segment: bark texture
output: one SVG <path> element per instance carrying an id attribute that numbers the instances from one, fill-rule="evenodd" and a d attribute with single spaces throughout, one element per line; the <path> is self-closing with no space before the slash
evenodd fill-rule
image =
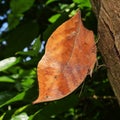
<path id="1" fill-rule="evenodd" d="M 108 77 L 114 92 L 118 100 L 120 106 L 120 1 L 118 0 L 91 0 L 94 12 L 95 12 L 98 20 L 98 35 L 100 38 L 98 42 L 98 48 L 100 51 L 102 55 L 108 70 Z"/>

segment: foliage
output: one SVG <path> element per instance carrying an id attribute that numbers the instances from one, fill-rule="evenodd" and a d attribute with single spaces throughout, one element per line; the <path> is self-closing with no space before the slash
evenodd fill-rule
<path id="1" fill-rule="evenodd" d="M 0 0 L 0 120 L 24 120 L 41 120 L 81 120 L 79 119 L 91 120 L 89 119 L 96 120 L 112 119 L 119 120 L 120 118 L 120 109 L 118 106 L 117 101 L 110 86 L 109 82 L 106 75 L 106 70 L 102 62 L 102 59 L 98 52 L 98 67 L 95 68 L 92 78 L 88 76 L 83 84 L 74 92 L 70 95 L 60 100 L 52 102 L 44 103 L 33 105 L 31 101 L 34 101 L 38 94 L 38 89 L 36 71 L 37 64 L 39 60 L 40 60 L 44 53 L 44 47 L 47 40 L 51 33 L 62 23 L 75 13 L 76 9 L 81 8 L 82 18 L 84 23 L 86 27 L 93 30 L 96 36 L 97 31 L 96 29 L 97 23 L 90 4 L 89 0 L 66 0 L 62 1 L 58 0 L 10 0 Z"/>

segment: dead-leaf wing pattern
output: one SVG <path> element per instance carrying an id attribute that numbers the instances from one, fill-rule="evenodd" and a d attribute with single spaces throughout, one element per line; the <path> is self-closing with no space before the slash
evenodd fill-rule
<path id="1" fill-rule="evenodd" d="M 94 67 L 94 66 L 96 59 L 96 47 L 95 45 L 93 32 L 84 28 L 83 24 L 82 24 L 80 12 L 77 13 L 77 14 L 57 28 L 50 37 L 46 45 L 45 53 L 43 57 L 40 61 L 38 65 L 37 73 L 38 73 L 39 94 L 38 98 L 34 103 L 49 101 L 56 100 L 62 98 L 66 96 L 75 90 L 84 80 L 87 74 L 90 74 Z"/>

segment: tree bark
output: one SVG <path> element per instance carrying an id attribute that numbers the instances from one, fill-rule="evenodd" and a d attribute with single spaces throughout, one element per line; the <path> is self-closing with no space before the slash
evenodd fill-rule
<path id="1" fill-rule="evenodd" d="M 105 63 L 107 67 L 108 72 L 108 78 L 110 82 L 114 92 L 118 100 L 120 106 L 120 1 L 118 0 L 91 0 L 93 9 L 96 14 L 98 21 L 98 35 L 100 38 L 98 41 L 98 48 L 101 53 Z"/>

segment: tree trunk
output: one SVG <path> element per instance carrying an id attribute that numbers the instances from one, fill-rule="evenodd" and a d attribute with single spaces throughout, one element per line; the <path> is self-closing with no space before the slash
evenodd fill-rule
<path id="1" fill-rule="evenodd" d="M 98 20 L 98 35 L 100 38 L 98 42 L 98 48 L 102 55 L 105 63 L 107 67 L 108 73 L 108 78 L 110 82 L 114 92 L 118 100 L 120 106 L 120 1 L 118 0 L 91 0 L 94 12 L 95 12 Z"/>

